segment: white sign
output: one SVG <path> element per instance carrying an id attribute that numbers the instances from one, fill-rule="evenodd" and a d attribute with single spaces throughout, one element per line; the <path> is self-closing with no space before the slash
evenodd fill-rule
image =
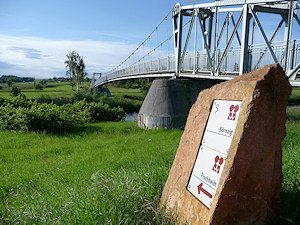
<path id="1" fill-rule="evenodd" d="M 206 206 L 210 208 L 217 189 L 228 153 L 230 147 L 237 123 L 242 104 L 242 101 L 214 100 L 213 105 L 211 110 L 198 153 L 187 188 L 190 192 Z"/>

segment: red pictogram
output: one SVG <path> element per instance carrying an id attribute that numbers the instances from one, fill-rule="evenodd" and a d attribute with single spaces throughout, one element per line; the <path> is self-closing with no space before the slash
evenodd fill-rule
<path id="1" fill-rule="evenodd" d="M 220 168 L 224 161 L 225 160 L 221 157 L 217 156 L 215 158 L 215 162 L 213 168 L 211 169 L 217 173 L 221 172 L 220 171 Z"/>
<path id="2" fill-rule="evenodd" d="M 210 198 L 212 198 L 212 194 L 211 194 L 201 186 L 203 186 L 203 183 L 200 183 L 198 186 L 198 193 L 199 195 L 201 191 L 202 192 L 207 196 Z"/>
<path id="3" fill-rule="evenodd" d="M 236 118 L 236 113 L 238 112 L 239 108 L 239 106 L 237 105 L 231 105 L 229 111 L 230 111 L 228 116 L 228 120 L 233 120 L 233 122 Z"/>

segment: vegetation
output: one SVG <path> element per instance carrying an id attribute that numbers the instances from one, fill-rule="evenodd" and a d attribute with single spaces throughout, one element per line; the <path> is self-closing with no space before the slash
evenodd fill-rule
<path id="1" fill-rule="evenodd" d="M 119 81 L 115 82 L 110 85 L 112 86 L 119 87 L 129 89 L 138 89 L 144 94 L 142 95 L 146 95 L 152 83 L 152 81 L 156 78 L 142 78 L 140 79 L 127 80 Z"/>
<path id="2" fill-rule="evenodd" d="M 88 122 L 113 121 L 117 121 L 122 120 L 125 116 L 125 112 L 119 107 L 112 108 L 103 102 L 93 103 L 88 103 L 83 100 L 70 104 L 66 104 L 62 106 L 58 106 L 52 103 L 42 103 L 32 102 L 21 95 L 14 98 L 13 97 L 0 99 L 0 130 L 21 131 L 43 132 L 55 134 L 60 134 L 77 131 L 81 128 Z"/>
<path id="3" fill-rule="evenodd" d="M 42 97 L 49 97 L 55 100 L 64 99 L 68 99 L 74 97 L 76 91 L 70 84 L 70 82 L 64 82 L 50 81 L 45 84 L 40 81 L 34 81 L 36 82 L 24 83 L 15 83 L 12 85 L 18 87 L 21 91 L 28 99 L 32 99 L 34 100 L 38 99 Z M 6 97 L 10 96 L 10 94 L 11 88 L 6 85 L 1 85 L 3 86 L 3 88 L 0 92 L 0 97 Z M 85 92 L 88 90 L 89 84 L 88 82 L 82 82 L 79 88 L 81 92 Z M 42 91 L 35 88 L 35 84 L 41 84 L 43 87 Z"/>
<path id="4" fill-rule="evenodd" d="M 76 91 L 79 92 L 79 86 L 84 79 L 84 78 L 86 75 L 87 74 L 85 70 L 85 64 L 82 57 L 77 53 L 74 51 L 70 52 L 66 55 L 67 59 L 65 62 L 66 66 L 66 68 L 68 68 L 67 74 L 69 74 L 70 78 L 72 78 L 74 82 L 76 85 Z"/>
<path id="5" fill-rule="evenodd" d="M 144 94 L 138 89 L 128 89 L 109 85 L 108 88 L 112 93 L 112 97 L 101 96 L 95 93 L 95 95 L 89 96 L 86 95 L 89 85 L 87 82 L 83 82 L 80 87 L 80 91 L 77 93 L 73 88 L 70 82 L 54 82 L 49 81 L 45 84 L 40 81 L 36 81 L 35 83 L 17 83 L 12 86 L 17 87 L 28 99 L 35 100 L 40 103 L 50 103 L 52 102 L 57 105 L 62 105 L 85 99 L 87 102 L 100 101 L 107 104 L 111 107 L 115 107 L 119 106 L 123 108 L 127 113 L 138 112 L 143 102 Z M 11 94 L 11 88 L 5 86 L 3 90 L 0 90 L 0 97 L 9 97 Z M 37 90 L 34 84 L 39 84 L 43 85 L 43 90 Z"/>
<path id="6" fill-rule="evenodd" d="M 123 122 L 94 123 L 100 121 L 121 120 L 126 113 L 120 108 L 114 106 L 122 106 L 127 112 L 137 111 L 142 103 L 145 93 L 138 88 L 135 83 L 108 85 L 114 97 L 107 97 L 96 94 L 88 98 L 85 93 L 88 87 L 89 83 L 82 83 L 82 91 L 75 93 L 70 82 L 43 82 L 35 81 L 43 86 L 43 90 L 36 90 L 33 83 L 23 83 L 13 84 L 13 87 L 18 87 L 30 100 L 21 95 L 14 97 L 0 98 L 0 178 L 0 224 L 54 224 L 80 224 L 84 223 L 111 224 L 174 224 L 175 220 L 158 209 L 158 205 L 162 190 L 175 154 L 182 131 L 176 130 L 143 130 L 138 128 L 135 123 Z M 300 108 L 291 106 L 288 110 L 287 136 L 283 144 L 283 172 L 284 180 L 281 194 L 282 200 L 282 208 L 281 219 L 282 224 L 300 224 L 300 160 L 300 143 L 299 139 L 300 127 Z M 290 101 L 297 102 L 300 97 L 299 89 L 294 89 Z M 11 88 L 5 85 L 0 95 L 9 96 Z M 16 131 L 34 131 L 32 132 L 9 132 L 5 130 Z"/>
<path id="7" fill-rule="evenodd" d="M 126 122 L 109 122 L 90 125 L 80 132 L 63 136 L 56 136 L 45 134 L 0 132 L 0 155 L 0 216 L 0 224 L 7 224 L 15 223 L 30 224 L 50 223 L 73 224 L 91 223 L 102 224 L 174 224 L 174 220 L 157 208 L 162 190 L 175 154 L 182 131 L 176 130 L 143 130 L 138 128 L 135 123 Z M 282 224 L 299 224 L 300 188 L 300 144 L 299 137 L 300 129 L 299 120 L 287 121 L 287 136 L 283 143 L 283 168 L 282 207 L 281 220 Z"/>
<path id="8" fill-rule="evenodd" d="M 294 87 L 292 91 L 291 95 L 289 99 L 289 105 L 300 105 L 300 88 L 298 87 Z"/>
<path id="9" fill-rule="evenodd" d="M 157 208 L 162 189 L 165 181 L 181 135 L 181 131 L 151 130 L 141 130 L 133 123 L 123 122 L 113 123 L 109 122 L 91 125 L 81 133 L 62 136 L 55 136 L 44 134 L 0 132 L 1 141 L 0 146 L 1 151 L 0 176 L 0 224 L 20 223 L 25 224 L 51 224 L 55 223 L 64 224 L 166 224 L 167 220 Z"/>
<path id="10" fill-rule="evenodd" d="M 11 90 L 11 94 L 14 96 L 18 96 L 21 92 L 21 91 L 17 86 L 13 86 Z"/>
<path id="11" fill-rule="evenodd" d="M 11 80 L 13 82 L 32 82 L 36 79 L 35 78 L 29 77 L 20 77 L 12 75 L 2 75 L 0 78 L 0 83 L 7 83 L 8 80 Z"/>

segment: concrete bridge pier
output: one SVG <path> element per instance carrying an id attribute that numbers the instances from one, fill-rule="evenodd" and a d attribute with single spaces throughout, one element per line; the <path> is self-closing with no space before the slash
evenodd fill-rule
<path id="1" fill-rule="evenodd" d="M 109 97 L 113 96 L 112 95 L 109 89 L 105 87 L 101 86 L 97 86 L 99 87 L 95 87 L 97 88 L 97 92 L 101 95 L 103 94 Z"/>
<path id="2" fill-rule="evenodd" d="M 199 92 L 216 84 L 221 81 L 209 80 L 199 80 L 177 79 L 155 79 L 152 84 L 143 103 L 138 115 L 138 126 L 142 128 L 164 128 L 168 129 L 177 128 L 184 128 L 185 124 L 190 108 L 195 101 L 198 96 Z"/>

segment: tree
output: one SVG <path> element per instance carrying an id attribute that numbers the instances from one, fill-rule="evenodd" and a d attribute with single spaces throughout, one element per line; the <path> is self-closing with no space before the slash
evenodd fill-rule
<path id="1" fill-rule="evenodd" d="M 35 89 L 39 90 L 43 90 L 43 85 L 41 81 L 37 82 L 34 82 L 34 85 Z"/>
<path id="2" fill-rule="evenodd" d="M 10 87 L 11 87 L 14 81 L 14 80 L 10 78 L 9 79 L 8 78 L 6 82 L 9 88 Z"/>
<path id="3" fill-rule="evenodd" d="M 18 87 L 14 86 L 13 85 L 11 92 L 12 95 L 14 96 L 18 96 L 21 92 L 21 91 Z"/>
<path id="4" fill-rule="evenodd" d="M 66 68 L 69 70 L 65 73 L 71 77 L 76 85 L 76 89 L 78 93 L 79 91 L 79 87 L 80 83 L 84 80 L 84 78 L 87 74 L 85 70 L 85 64 L 82 57 L 77 53 L 74 50 L 67 55 L 66 54 L 67 59 L 64 63 L 66 64 Z"/>

